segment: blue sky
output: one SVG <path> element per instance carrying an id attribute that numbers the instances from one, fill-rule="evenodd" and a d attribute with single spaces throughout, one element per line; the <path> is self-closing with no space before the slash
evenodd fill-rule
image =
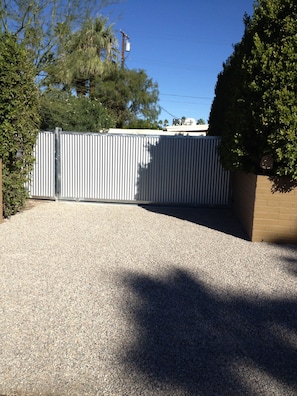
<path id="1" fill-rule="evenodd" d="M 232 45 L 240 41 L 244 30 L 243 16 L 245 12 L 251 16 L 253 12 L 253 0 L 210 0 L 206 1 L 198 0 L 122 0 L 120 4 L 112 5 L 105 9 L 104 15 L 108 16 L 110 23 L 114 23 L 114 30 L 119 42 L 119 49 L 121 50 L 121 29 L 130 36 L 131 51 L 125 53 L 126 58 L 125 64 L 128 69 L 144 69 L 149 77 L 159 84 L 159 104 L 163 109 L 158 119 L 167 119 L 171 125 L 173 116 L 179 118 L 183 116 L 208 121 L 212 101 L 218 73 L 222 70 L 222 63 L 230 56 L 233 51 Z"/>

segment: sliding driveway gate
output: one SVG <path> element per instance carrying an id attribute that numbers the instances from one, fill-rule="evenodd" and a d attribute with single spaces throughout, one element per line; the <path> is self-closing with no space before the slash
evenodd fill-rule
<path id="1" fill-rule="evenodd" d="M 153 136 L 131 135 L 113 135 L 107 134 L 66 132 L 57 130 L 53 132 L 40 132 L 35 150 L 36 160 L 28 187 L 31 197 L 39 198 L 89 201 L 124 202 L 208 206 L 225 206 L 229 204 L 229 193 L 230 175 L 220 165 L 217 153 L 218 137 Z"/>

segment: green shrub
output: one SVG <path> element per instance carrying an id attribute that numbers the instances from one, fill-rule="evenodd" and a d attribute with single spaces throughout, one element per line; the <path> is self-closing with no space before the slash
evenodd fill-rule
<path id="1" fill-rule="evenodd" d="M 57 90 L 49 90 L 44 92 L 41 98 L 41 128 L 44 130 L 52 130 L 59 127 L 66 131 L 89 132 L 98 132 L 115 126 L 115 120 L 108 110 L 96 99 L 90 99 L 87 97 L 75 97 L 70 94 L 69 93 Z"/>
<path id="2" fill-rule="evenodd" d="M 293 180 L 297 180 L 297 104 L 296 100 L 297 84 L 297 3 L 290 0 L 259 0 L 254 7 L 254 13 L 251 18 L 245 17 L 245 31 L 241 42 L 234 47 L 234 52 L 223 66 L 223 70 L 218 77 L 214 99 L 209 120 L 211 135 L 222 135 L 220 150 L 221 159 L 225 168 L 231 169 L 238 168 L 248 172 L 264 173 L 260 166 L 261 159 L 266 156 L 273 160 L 273 168 L 269 174 L 279 176 L 287 176 Z"/>
<path id="3" fill-rule="evenodd" d="M 39 106 L 38 91 L 35 85 L 35 69 L 33 64 L 29 60 L 28 52 L 22 45 L 18 44 L 15 37 L 8 34 L 1 35 L 0 48 L 0 154 L 3 164 L 3 213 L 4 217 L 8 217 L 24 207 L 27 196 L 25 185 L 34 161 L 33 152 L 34 147 L 39 128 Z"/>

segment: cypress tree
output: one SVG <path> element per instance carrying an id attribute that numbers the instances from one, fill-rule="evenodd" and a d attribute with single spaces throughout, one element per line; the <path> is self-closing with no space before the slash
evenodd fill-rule
<path id="1" fill-rule="evenodd" d="M 264 156 L 273 160 L 273 167 L 269 174 L 280 176 L 287 176 L 293 180 L 297 180 L 297 103 L 296 99 L 297 85 L 297 3 L 290 0 L 259 0 L 254 5 L 254 13 L 252 17 L 245 17 L 245 30 L 242 40 L 234 48 L 234 52 L 223 66 L 223 70 L 218 77 L 215 95 L 209 121 L 211 135 L 222 135 L 220 150 L 222 164 L 228 169 L 238 168 L 248 172 L 262 172 L 260 164 Z"/>

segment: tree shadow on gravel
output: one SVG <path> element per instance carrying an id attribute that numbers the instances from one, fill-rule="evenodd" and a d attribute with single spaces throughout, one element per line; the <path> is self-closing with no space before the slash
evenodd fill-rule
<path id="1" fill-rule="evenodd" d="M 211 229 L 215 230 L 237 237 L 241 239 L 248 240 L 248 236 L 234 214 L 232 209 L 226 208 L 189 207 L 177 206 L 166 206 L 144 205 L 139 205 L 143 208 L 149 211 L 173 217 L 204 226 Z"/>
<path id="2" fill-rule="evenodd" d="M 185 271 L 174 269 L 164 277 L 158 278 L 135 274 L 128 274 L 124 280 L 131 300 L 127 300 L 123 308 L 130 317 L 131 325 L 136 330 L 137 340 L 124 354 L 123 363 L 126 370 L 138 373 L 155 383 L 163 384 L 170 389 L 178 389 L 178 394 L 191 395 L 252 395 L 285 394 L 297 394 L 297 350 L 296 346 L 297 326 L 297 301 L 286 299 L 270 299 L 259 296 L 255 298 L 232 294 L 220 295 Z"/>
<path id="3" fill-rule="evenodd" d="M 281 260 L 286 263 L 285 267 L 286 267 L 287 272 L 292 275 L 297 277 L 297 245 L 286 245 L 285 247 L 284 245 L 285 251 L 286 252 L 282 255 L 280 257 Z"/>

